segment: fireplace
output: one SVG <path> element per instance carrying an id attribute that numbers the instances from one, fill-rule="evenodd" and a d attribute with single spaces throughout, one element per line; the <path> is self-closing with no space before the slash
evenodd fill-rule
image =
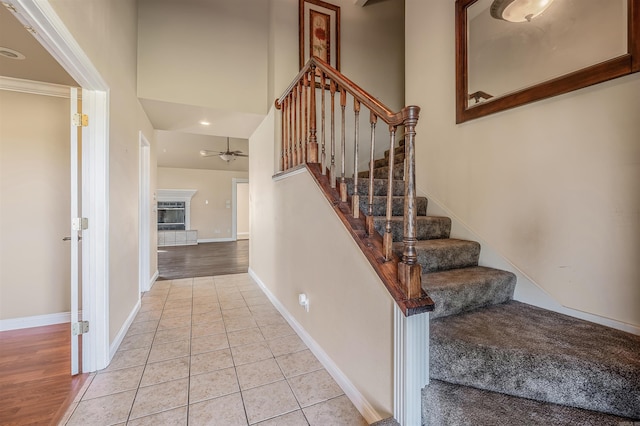
<path id="1" fill-rule="evenodd" d="M 159 231 L 170 230 L 186 230 L 186 224 L 185 201 L 159 201 L 157 209 L 158 217 L 157 222 Z"/>
<path id="2" fill-rule="evenodd" d="M 197 191 L 195 190 L 171 189 L 158 189 L 157 194 L 157 203 L 156 207 L 157 213 L 158 246 L 188 245 L 197 244 L 197 230 L 192 230 L 190 226 L 190 206 L 191 200 Z"/>

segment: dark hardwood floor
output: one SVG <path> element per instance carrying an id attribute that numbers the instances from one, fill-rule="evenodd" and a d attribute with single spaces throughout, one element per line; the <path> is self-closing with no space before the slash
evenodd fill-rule
<path id="1" fill-rule="evenodd" d="M 159 280 L 168 280 L 182 278 L 247 273 L 249 264 L 249 240 L 240 240 L 232 242 L 202 243 L 192 246 L 158 247 L 158 260 Z"/>
<path id="2" fill-rule="evenodd" d="M 89 375 L 85 374 L 70 376 L 70 327 L 68 323 L 48 326 L 0 332 L 0 425 L 40 425 L 57 424 Z"/>

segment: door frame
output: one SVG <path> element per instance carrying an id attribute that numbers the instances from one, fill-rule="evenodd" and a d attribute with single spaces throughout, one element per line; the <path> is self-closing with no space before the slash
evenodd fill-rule
<path id="1" fill-rule="evenodd" d="M 139 289 L 140 293 L 149 291 L 151 286 L 150 269 L 150 232 L 151 220 L 150 216 L 151 212 L 150 201 L 150 143 L 141 130 L 139 132 L 139 263 Z"/>
<path id="2" fill-rule="evenodd" d="M 249 183 L 249 178 L 232 178 L 232 233 L 231 237 L 232 241 L 237 241 L 237 188 L 238 184 L 243 183 Z"/>
<path id="3" fill-rule="evenodd" d="M 82 154 L 83 174 L 82 190 L 83 216 L 88 218 L 89 228 L 83 232 L 83 262 L 82 304 L 83 320 L 90 322 L 90 331 L 83 336 L 82 355 L 83 372 L 90 372 L 105 368 L 110 363 L 109 342 L 109 185 L 109 87 L 93 64 L 48 2 L 35 0 L 14 0 L 15 16 L 23 24 L 33 29 L 33 35 L 83 89 L 83 110 L 90 118 L 90 125 L 83 130 L 83 150 Z"/>

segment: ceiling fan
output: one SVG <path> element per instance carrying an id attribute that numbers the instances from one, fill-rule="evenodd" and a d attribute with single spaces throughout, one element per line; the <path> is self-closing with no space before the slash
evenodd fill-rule
<path id="1" fill-rule="evenodd" d="M 238 150 L 234 151 L 230 151 L 229 142 L 229 137 L 227 137 L 227 147 L 226 151 L 220 151 L 220 152 L 209 150 L 201 150 L 199 154 L 203 157 L 218 156 L 224 161 L 229 162 L 235 160 L 236 157 L 248 157 L 248 155 L 241 153 L 243 152 Z"/>

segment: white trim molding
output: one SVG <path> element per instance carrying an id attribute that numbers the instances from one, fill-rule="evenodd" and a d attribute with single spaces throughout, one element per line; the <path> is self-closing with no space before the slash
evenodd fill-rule
<path id="1" fill-rule="evenodd" d="M 236 241 L 239 237 L 237 230 L 237 216 L 238 212 L 237 199 L 237 187 L 239 183 L 249 183 L 249 178 L 232 178 L 232 233 L 231 240 Z M 249 238 L 248 233 L 240 233 L 241 236 L 247 234 L 245 239 Z"/>
<path id="2" fill-rule="evenodd" d="M 108 90 L 108 86 L 91 61 L 71 34 L 48 1 L 28 0 L 14 0 L 12 4 L 16 10 L 15 17 L 24 25 L 33 29 L 32 34 L 42 45 L 58 62 L 80 86 L 86 89 L 103 91 Z"/>
<path id="3" fill-rule="evenodd" d="M 159 277 L 159 272 L 160 271 L 156 270 L 151 278 L 148 286 L 149 290 L 151 289 Z"/>
<path id="4" fill-rule="evenodd" d="M 150 143 L 141 129 L 139 132 L 139 202 L 138 206 L 139 220 L 138 224 L 139 242 L 138 246 L 139 252 L 138 268 L 139 282 L 139 288 L 140 292 L 147 292 L 150 288 L 150 278 L 151 246 L 151 231 L 150 233 L 152 211 L 150 189 Z"/>
<path id="5" fill-rule="evenodd" d="M 429 382 L 429 313 L 424 313 L 406 317 L 398 306 L 394 303 L 394 417 L 402 426 L 420 426 L 422 422 L 422 404 L 421 391 Z"/>
<path id="6" fill-rule="evenodd" d="M 66 98 L 70 98 L 70 87 L 68 86 L 50 83 L 0 76 L 0 90 L 12 91 L 30 94 Z"/>
<path id="7" fill-rule="evenodd" d="M 85 372 L 95 371 L 106 367 L 109 361 L 109 192 L 109 87 L 98 71 L 47 0 L 14 0 L 15 16 L 22 24 L 33 29 L 32 34 L 82 88 L 83 111 L 89 115 L 92 125 L 83 129 L 83 213 L 89 220 L 89 229 L 83 232 L 83 300 L 84 320 L 90 320 L 91 331 L 83 337 L 83 368 Z"/>
<path id="8" fill-rule="evenodd" d="M 247 272 L 259 286 L 272 303 L 320 362 L 340 387 L 369 424 L 379 421 L 384 419 L 358 390 L 348 378 L 321 347 L 306 331 L 268 289 L 264 283 L 255 273 L 250 267 Z"/>
<path id="9" fill-rule="evenodd" d="M 70 323 L 71 319 L 71 312 L 60 312 L 62 313 L 57 313 L 24 317 L 5 319 L 0 321 L 0 332 L 5 331 L 15 330 L 29 328 L 46 326 L 65 323 Z M 79 318 L 82 318 L 82 312 L 78 311 Z"/>
<path id="10" fill-rule="evenodd" d="M 109 363 L 110 363 L 126 335 L 126 334 L 140 309 L 141 305 L 141 301 L 139 297 L 136 304 L 123 324 L 118 333 L 115 337 L 110 347 L 109 354 Z"/>

